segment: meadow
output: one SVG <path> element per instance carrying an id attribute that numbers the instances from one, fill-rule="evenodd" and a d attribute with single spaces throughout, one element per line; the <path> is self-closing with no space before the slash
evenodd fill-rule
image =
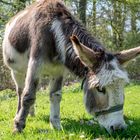
<path id="1" fill-rule="evenodd" d="M 23 132 L 24 133 L 18 134 L 12 134 L 13 123 L 13 119 L 15 114 L 16 109 L 17 99 L 15 91 L 12 91 L 8 89 L 0 92 L 0 140 L 82 140 L 80 139 L 89 140 L 102 140 L 106 139 L 111 140 L 116 139 L 118 140 L 123 139 L 132 140 L 140 139 L 140 84 L 133 84 L 128 85 L 125 89 L 125 100 L 124 111 L 125 119 L 128 125 L 128 129 L 124 131 L 119 131 L 111 135 L 106 132 L 102 127 L 101 129 L 99 125 L 96 121 L 92 124 L 88 122 L 93 122 L 94 117 L 88 114 L 84 108 L 82 91 L 80 87 L 80 84 L 76 84 L 68 86 L 64 86 L 63 91 L 63 96 L 61 104 L 61 122 L 63 127 L 63 131 L 52 130 L 49 124 L 49 99 L 48 90 L 42 91 L 37 92 L 36 107 L 36 117 L 31 117 L 29 116 L 27 120 L 26 127 Z"/>

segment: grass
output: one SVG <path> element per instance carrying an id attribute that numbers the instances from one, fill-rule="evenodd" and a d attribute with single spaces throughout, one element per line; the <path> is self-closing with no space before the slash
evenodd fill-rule
<path id="1" fill-rule="evenodd" d="M 0 140 L 78 140 L 82 139 L 87 140 L 91 140 L 99 138 L 100 139 L 106 139 L 110 140 L 115 139 L 119 140 L 122 139 L 140 139 L 140 85 L 136 84 L 132 84 L 126 87 L 125 91 L 126 91 L 124 112 L 126 121 L 129 125 L 127 131 L 120 132 L 110 135 L 102 128 L 100 128 L 98 124 L 92 126 L 88 125 L 87 121 L 94 118 L 88 114 L 85 110 L 82 97 L 83 95 L 79 84 L 75 84 L 70 86 L 63 88 L 63 98 L 61 104 L 61 122 L 63 127 L 63 131 L 58 131 L 50 129 L 49 120 L 49 100 L 48 91 L 41 91 L 37 93 L 36 110 L 36 117 L 28 117 L 27 121 L 26 126 L 23 133 L 14 135 L 12 134 L 13 122 L 14 115 L 15 115 L 17 99 L 14 92 L 10 90 L 1 91 L 0 94 Z M 129 120 L 133 120 L 133 124 L 129 124 Z"/>

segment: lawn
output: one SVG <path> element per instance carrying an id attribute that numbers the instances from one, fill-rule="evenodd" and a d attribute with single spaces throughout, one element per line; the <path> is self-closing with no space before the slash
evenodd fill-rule
<path id="1" fill-rule="evenodd" d="M 61 122 L 63 127 L 62 131 L 51 130 L 49 123 L 49 101 L 48 90 L 44 91 L 37 92 L 36 109 L 36 117 L 31 117 L 29 116 L 27 120 L 26 127 L 23 132 L 24 133 L 14 135 L 12 134 L 13 120 L 15 113 L 16 109 L 16 105 L 17 99 L 14 91 L 9 90 L 1 91 L 0 94 L 0 140 L 78 140 L 82 139 L 87 140 L 100 139 L 98 140 L 111 139 L 131 139 L 129 140 L 136 139 L 140 139 L 140 85 L 136 84 L 132 84 L 126 87 L 125 90 L 126 91 L 124 111 L 126 122 L 129 124 L 128 129 L 122 132 L 118 132 L 110 136 L 103 128 L 100 128 L 96 122 L 93 126 L 89 125 L 89 121 L 94 118 L 88 114 L 85 110 L 82 97 L 83 96 L 82 92 L 80 88 L 80 84 L 76 84 L 63 88 L 63 96 L 61 106 Z"/>

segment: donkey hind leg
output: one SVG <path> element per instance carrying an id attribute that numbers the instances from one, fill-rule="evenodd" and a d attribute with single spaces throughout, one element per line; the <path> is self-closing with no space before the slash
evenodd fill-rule
<path id="1" fill-rule="evenodd" d="M 16 91 L 18 98 L 18 102 L 16 115 L 18 113 L 21 107 L 21 96 L 24 85 L 25 78 L 25 74 L 15 71 L 12 70 L 11 73 L 11 75 L 15 83 L 16 87 Z"/>
<path id="2" fill-rule="evenodd" d="M 16 115 L 18 113 L 21 107 L 21 97 L 24 86 L 25 78 L 25 73 L 24 72 L 20 72 L 14 71 L 12 69 L 11 74 L 16 86 L 16 93 L 18 97 L 18 102 Z M 30 108 L 29 112 L 30 116 L 35 116 L 35 111 L 34 106 L 33 104 Z"/>
<path id="3" fill-rule="evenodd" d="M 60 122 L 60 103 L 62 95 L 61 94 L 62 85 L 63 77 L 61 77 L 57 78 L 51 79 L 50 84 L 50 121 L 51 127 L 59 130 L 62 128 Z"/>
<path id="4" fill-rule="evenodd" d="M 29 112 L 30 107 L 34 104 L 36 96 L 36 91 L 38 83 L 39 71 L 40 65 L 39 60 L 36 60 L 36 58 L 30 58 L 28 65 L 28 66 L 25 82 L 25 86 L 23 90 L 23 94 L 21 100 L 21 107 L 18 113 L 15 118 L 14 123 L 14 132 L 20 132 L 25 128 L 25 124 L 27 116 Z"/>

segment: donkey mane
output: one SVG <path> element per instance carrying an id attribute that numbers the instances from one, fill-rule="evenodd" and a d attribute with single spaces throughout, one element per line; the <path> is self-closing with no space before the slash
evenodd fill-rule
<path id="1" fill-rule="evenodd" d="M 57 30 L 53 29 L 56 31 L 62 32 L 61 35 L 61 36 L 65 36 L 61 38 L 61 43 L 64 41 L 65 46 L 61 46 L 64 47 L 65 47 L 66 51 L 65 52 L 65 61 L 64 61 L 66 66 L 74 73 L 80 77 L 84 77 L 87 72 L 87 68 L 82 64 L 80 60 L 75 53 L 73 49 L 72 44 L 70 40 L 70 36 L 72 36 L 72 34 L 76 35 L 80 41 L 82 43 L 91 49 L 92 49 L 97 52 L 105 52 L 105 50 L 101 43 L 96 40 L 85 28 L 79 21 L 74 18 L 74 17 L 69 11 L 63 4 L 58 2 L 59 3 L 54 3 L 54 4 L 58 5 L 53 7 L 57 7 L 54 11 L 55 18 L 52 20 L 55 22 L 59 22 L 59 24 L 55 23 L 56 24 L 60 26 L 56 28 L 58 29 Z M 64 48 L 60 49 L 61 48 L 58 48 L 60 55 L 64 55 Z M 60 47 L 59 45 L 55 47 Z M 99 63 L 100 65 L 100 62 Z"/>
<path id="2" fill-rule="evenodd" d="M 65 6 L 63 3 L 58 0 L 54 0 L 57 1 L 50 4 L 52 5 L 47 5 L 52 7 L 50 8 L 55 8 L 51 11 L 55 13 L 53 13 L 53 18 L 60 20 L 60 21 L 62 25 L 61 25 L 63 32 L 66 37 L 67 41 L 66 43 L 68 44 L 70 40 L 69 39 L 72 34 L 76 34 L 74 35 L 78 36 L 79 41 L 88 47 L 94 50 L 95 51 L 103 51 L 105 50 L 101 43 L 94 38 L 78 20 L 76 19 L 75 18 L 69 11 Z M 49 0 L 49 2 L 52 2 L 52 0 Z M 56 6 L 51 6 L 54 5 Z"/>

